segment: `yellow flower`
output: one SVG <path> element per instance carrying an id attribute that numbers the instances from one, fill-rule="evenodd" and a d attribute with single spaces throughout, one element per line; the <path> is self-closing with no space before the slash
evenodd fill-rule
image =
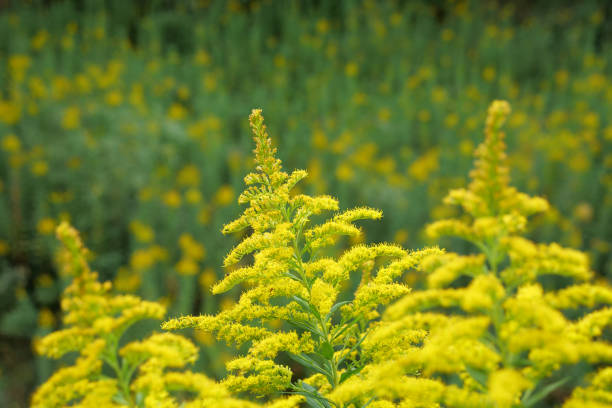
<path id="1" fill-rule="evenodd" d="M 201 287 L 205 293 L 209 293 L 210 289 L 217 279 L 216 275 L 213 269 L 209 267 L 209 268 L 204 269 L 200 275 L 199 280 L 198 280 Z"/>
<path id="2" fill-rule="evenodd" d="M 109 105 L 115 107 L 120 105 L 123 101 L 123 97 L 121 93 L 119 91 L 115 90 L 116 91 L 111 91 L 106 94 L 105 97 L 105 102 Z"/>
<path id="3" fill-rule="evenodd" d="M 176 208 L 180 206 L 182 201 L 181 195 L 175 190 L 170 190 L 163 195 L 163 202 L 166 206 L 174 208 Z"/>
<path id="4" fill-rule="evenodd" d="M 385 123 L 388 122 L 391 117 L 391 111 L 387 108 L 380 108 L 378 112 L 378 118 L 381 122 Z"/>
<path id="5" fill-rule="evenodd" d="M 482 76 L 484 80 L 488 82 L 492 82 L 495 79 L 496 75 L 496 71 L 494 67 L 488 66 L 489 67 L 485 67 L 482 73 Z"/>
<path id="6" fill-rule="evenodd" d="M 431 119 L 431 114 L 429 110 L 425 109 L 420 109 L 417 115 L 419 121 L 425 123 L 429 122 Z"/>
<path id="7" fill-rule="evenodd" d="M 450 129 L 454 128 L 458 124 L 459 120 L 459 116 L 455 113 L 450 113 L 445 117 L 444 122 L 445 126 Z"/>
<path id="8" fill-rule="evenodd" d="M 38 31 L 36 35 L 31 39 L 31 45 L 35 50 L 39 50 L 44 46 L 47 41 L 49 37 L 49 34 L 47 30 L 43 29 L 39 31 Z"/>
<path id="9" fill-rule="evenodd" d="M 433 172 L 438 170 L 439 166 L 439 150 L 435 148 L 430 150 L 420 157 L 411 164 L 408 169 L 408 173 L 415 179 L 419 181 L 425 181 L 429 176 Z"/>
<path id="10" fill-rule="evenodd" d="M 354 62 L 350 62 L 346 64 L 345 68 L 345 72 L 346 76 L 351 77 L 355 77 L 358 73 L 359 69 L 358 65 Z"/>
<path id="11" fill-rule="evenodd" d="M 9 246 L 7 242 L 3 240 L 0 240 L 0 256 L 6 255 L 7 254 L 9 250 Z"/>
<path id="12" fill-rule="evenodd" d="M 186 257 L 195 260 L 202 260 L 205 256 L 206 252 L 204 246 L 198 242 L 189 234 L 185 233 L 180 236 L 179 241 L 179 245 L 181 249 Z"/>
<path id="13" fill-rule="evenodd" d="M 31 58 L 26 55 L 13 55 L 9 57 L 8 64 L 10 72 L 16 81 L 20 82 L 24 79 L 26 71 L 30 67 L 31 63 Z"/>
<path id="14" fill-rule="evenodd" d="M 352 102 L 356 105 L 364 105 L 367 99 L 367 95 L 365 93 L 361 92 L 358 92 L 354 94 L 352 98 Z"/>
<path id="15" fill-rule="evenodd" d="M 65 129 L 70 130 L 78 128 L 80 125 L 80 111 L 78 107 L 74 106 L 65 109 L 62 120 L 62 127 Z"/>
<path id="16" fill-rule="evenodd" d="M 394 242 L 398 243 L 399 244 L 405 244 L 407 241 L 409 237 L 409 232 L 405 229 L 398 229 L 395 234 L 394 237 Z"/>
<path id="17" fill-rule="evenodd" d="M 173 103 L 170 107 L 168 111 L 168 117 L 175 120 L 181 120 L 185 118 L 187 116 L 188 112 L 186 108 L 180 104 L 176 103 Z"/>
<path id="18" fill-rule="evenodd" d="M 198 189 L 192 188 L 185 192 L 185 198 L 188 203 L 193 204 L 199 204 L 202 200 L 202 195 L 201 193 Z"/>
<path id="19" fill-rule="evenodd" d="M 135 220 L 130 222 L 129 226 L 130 230 L 134 235 L 139 242 L 146 243 L 152 242 L 154 240 L 155 234 L 151 227 L 139 221 Z"/>
<path id="20" fill-rule="evenodd" d="M 233 202 L 235 195 L 233 188 L 229 185 L 223 185 L 216 192 L 214 197 L 214 201 L 217 205 L 224 206 L 228 205 Z"/>
<path id="21" fill-rule="evenodd" d="M 214 91 L 217 87 L 217 80 L 215 75 L 211 73 L 206 73 L 208 74 L 205 74 L 203 82 L 205 90 L 209 91 L 210 92 Z"/>
<path id="22" fill-rule="evenodd" d="M 313 131 L 312 136 L 312 143 L 315 148 L 320 149 L 322 150 L 326 148 L 328 144 L 328 141 L 326 136 L 324 132 L 319 128 L 315 128 Z"/>
<path id="23" fill-rule="evenodd" d="M 343 162 L 338 165 L 338 166 L 335 173 L 338 180 L 343 181 L 347 181 L 351 180 L 354 176 L 354 171 L 350 164 L 346 163 L 347 162 Z"/>
<path id="24" fill-rule="evenodd" d="M 183 167 L 178 173 L 176 179 L 177 183 L 182 186 L 197 186 L 200 182 L 200 174 L 198 169 L 194 164 L 190 164 Z"/>
<path id="25" fill-rule="evenodd" d="M 16 153 L 20 151 L 21 147 L 21 143 L 19 139 L 13 134 L 7 134 L 2 140 L 2 147 L 4 151 L 11 153 Z"/>
<path id="26" fill-rule="evenodd" d="M 204 50 L 200 50 L 195 54 L 194 59 L 194 61 L 199 65 L 206 66 L 210 64 L 210 59 L 211 61 L 210 55 Z"/>
<path id="27" fill-rule="evenodd" d="M 448 42 L 452 41 L 454 39 L 455 35 L 455 34 L 451 29 L 447 28 L 446 28 L 442 30 L 441 37 L 443 41 Z"/>
<path id="28" fill-rule="evenodd" d="M 56 322 L 55 316 L 51 310 L 47 308 L 44 308 L 39 311 L 38 318 L 38 325 L 43 328 L 51 328 L 55 326 L 55 320 Z"/>
<path id="29" fill-rule="evenodd" d="M 48 171 L 48 166 L 47 162 L 40 160 L 35 162 L 34 162 L 31 168 L 31 172 L 36 176 L 41 176 L 45 175 Z"/>
<path id="30" fill-rule="evenodd" d="M 197 263 L 193 259 L 187 258 L 182 258 L 175 266 L 176 271 L 181 275 L 189 275 L 189 276 L 197 274 L 199 268 Z"/>
<path id="31" fill-rule="evenodd" d="M 47 217 L 48 218 L 43 218 L 38 222 L 37 227 L 39 234 L 44 235 L 50 235 L 54 233 L 56 224 L 55 220 Z"/>
<path id="32" fill-rule="evenodd" d="M 158 259 L 158 255 L 154 248 L 140 249 L 133 252 L 130 257 L 130 267 L 135 270 L 139 271 L 148 269 L 153 266 Z"/>
<path id="33" fill-rule="evenodd" d="M 210 221 L 210 210 L 207 208 L 202 208 L 198 213 L 197 219 L 200 224 L 204 225 L 208 225 Z"/>
<path id="34" fill-rule="evenodd" d="M 574 209 L 574 216 L 578 219 L 583 222 L 590 222 L 593 216 L 593 211 L 592 206 L 588 203 L 584 202 L 580 202 Z"/>
<path id="35" fill-rule="evenodd" d="M 445 89 L 441 87 L 437 86 L 432 90 L 431 96 L 432 102 L 439 104 L 446 102 L 448 98 L 448 95 Z"/>

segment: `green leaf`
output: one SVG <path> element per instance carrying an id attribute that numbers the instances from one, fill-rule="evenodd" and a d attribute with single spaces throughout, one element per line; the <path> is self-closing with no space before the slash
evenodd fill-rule
<path id="1" fill-rule="evenodd" d="M 327 314 L 325 319 L 328 320 L 332 317 L 335 312 L 341 307 L 352 302 L 348 301 L 341 301 L 343 302 L 339 302 L 332 306 L 332 307 L 328 313 Z"/>
<path id="2" fill-rule="evenodd" d="M 537 403 L 548 395 L 548 394 L 564 384 L 569 381 L 570 377 L 565 377 L 542 388 L 534 394 L 532 394 L 529 392 L 524 395 L 522 402 L 525 407 L 530 407 Z"/>
<path id="3" fill-rule="evenodd" d="M 318 353 L 328 360 L 330 360 L 333 358 L 334 350 L 333 346 L 328 342 L 323 342 L 319 347 L 317 351 Z"/>
<path id="4" fill-rule="evenodd" d="M 486 388 L 488 376 L 486 372 L 479 370 L 476 369 L 469 366 L 466 366 L 466 370 L 470 376 L 474 379 L 482 386 Z"/>
<path id="5" fill-rule="evenodd" d="M 299 355 L 293 354 L 289 354 L 290 358 L 303 366 L 312 370 L 316 372 L 324 375 L 329 378 L 331 377 L 331 373 L 327 371 L 324 365 L 314 360 L 308 356 L 304 354 Z"/>
<path id="6" fill-rule="evenodd" d="M 343 372 L 340 378 L 339 382 L 340 384 L 344 382 L 347 379 L 358 373 L 362 370 L 364 366 L 363 365 L 358 367 L 356 366 L 349 367 L 346 371 Z"/>

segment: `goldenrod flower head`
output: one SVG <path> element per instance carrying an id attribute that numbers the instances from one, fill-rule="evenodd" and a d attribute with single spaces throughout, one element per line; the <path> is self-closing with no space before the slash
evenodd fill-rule
<path id="1" fill-rule="evenodd" d="M 322 393 L 326 393 L 359 371 L 354 367 L 366 363 L 366 357 L 361 355 L 360 344 L 364 341 L 368 325 L 377 318 L 381 308 L 410 291 L 407 287 L 397 282 L 406 269 L 416 268 L 424 257 L 442 251 L 431 249 L 409 253 L 398 246 L 386 244 L 353 246 L 338 257 L 326 256 L 340 236 L 357 237 L 362 232 L 354 223 L 359 220 L 382 218 L 382 212 L 365 206 L 335 214 L 320 224 L 313 224 L 312 216 L 339 210 L 339 202 L 331 196 L 311 196 L 293 193 L 296 185 L 308 175 L 303 169 L 285 173 L 268 134 L 260 109 L 254 109 L 250 116 L 250 125 L 255 141 L 255 170 L 244 178 L 246 188 L 237 199 L 240 204 L 248 204 L 248 208 L 236 219 L 223 227 L 223 234 L 230 234 L 248 229 L 250 233 L 224 257 L 224 266 L 231 268 L 223 279 L 212 287 L 213 293 L 223 293 L 242 283 L 248 287 L 241 295 L 238 302 L 214 316 L 183 317 L 163 323 L 165 329 L 192 327 L 215 333 L 218 339 L 237 345 L 248 344 L 247 354 L 226 363 L 230 376 L 222 382 L 230 389 L 238 392 L 247 391 L 257 395 L 269 395 L 290 388 L 300 394 L 316 391 L 322 402 L 326 397 Z M 275 361 L 281 351 L 288 354 L 307 369 L 322 376 L 318 382 L 291 384 L 292 371 Z M 352 300 L 338 302 L 340 293 L 352 274 L 360 272 L 363 280 Z M 278 321 L 288 322 L 293 329 L 279 329 Z"/>
<path id="2" fill-rule="evenodd" d="M 113 408 L 126 405 L 135 406 L 136 396 L 143 399 L 145 407 L 178 407 L 185 402 L 172 395 L 170 391 L 183 390 L 192 392 L 192 400 L 186 402 L 195 406 L 223 406 L 252 407 L 250 403 L 232 398 L 226 388 L 201 375 L 185 371 L 168 371 L 167 368 L 178 369 L 197 360 L 198 350 L 192 342 L 179 335 L 167 333 L 154 334 L 143 340 L 129 343 L 118 350 L 118 345 L 123 334 L 129 326 L 143 319 L 161 319 L 165 314 L 165 307 L 158 303 L 145 301 L 133 295 L 112 295 L 110 282 L 103 283 L 97 282 L 97 274 L 91 271 L 87 262 L 87 252 L 76 230 L 64 221 L 56 229 L 57 236 L 63 244 L 62 255 L 58 258 L 65 275 L 74 278 L 62 296 L 63 321 L 65 328 L 47 335 L 36 343 L 38 353 L 54 358 L 59 358 L 70 352 L 78 352 L 76 363 L 58 369 L 32 396 L 32 408 L 56 408 L 69 406 Z M 102 371 L 105 366 L 115 373 L 116 377 L 109 377 Z"/>
<path id="3" fill-rule="evenodd" d="M 549 210 L 545 199 L 529 197 L 510 186 L 502 126 L 511 110 L 506 101 L 494 101 L 489 110 L 485 126 L 485 140 L 476 151 L 475 169 L 470 173 L 472 180 L 468 188 L 452 190 L 445 199 L 446 204 L 460 205 L 468 217 L 437 221 L 427 227 L 426 232 L 433 238 L 448 235 L 460 237 L 474 244 L 479 253 L 470 256 L 448 253 L 428 255 L 419 266 L 427 275 L 427 290 L 411 292 L 387 309 L 381 322 L 363 345 L 380 362 L 396 359 L 400 374 L 437 379 L 442 375 L 457 374 L 461 379 L 461 389 L 479 397 L 470 406 L 514 407 L 523 404 L 530 406 L 538 400 L 534 392 L 549 383 L 551 374 L 565 365 L 581 362 L 607 363 L 612 355 L 612 346 L 602 335 L 612 320 L 612 291 L 609 286 L 594 284 L 586 255 L 576 250 L 564 248 L 557 244 L 536 244 L 520 236 L 526 230 L 529 215 Z M 576 390 L 568 406 L 581 406 L 579 401 L 599 401 L 597 384 Z M 566 286 L 553 290 L 543 284 L 546 275 L 561 276 Z M 434 401 L 456 407 L 456 394 L 442 394 Z M 449 390 L 456 385 L 440 383 L 441 390 Z M 393 336 L 404 339 L 403 345 L 393 341 Z"/>

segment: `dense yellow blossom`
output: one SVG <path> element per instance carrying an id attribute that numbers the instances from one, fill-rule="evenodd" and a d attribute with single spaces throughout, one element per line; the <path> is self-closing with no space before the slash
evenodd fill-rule
<path id="1" fill-rule="evenodd" d="M 495 100 L 489 109 L 485 127 L 485 141 L 476 150 L 475 168 L 470 174 L 472 181 L 467 189 L 451 190 L 445 200 L 446 204 L 460 205 L 467 216 L 437 221 L 426 229 L 432 239 L 445 235 L 457 236 L 473 243 L 480 250 L 476 255 L 432 254 L 421 261 L 421 268 L 427 275 L 427 289 L 408 294 L 389 308 L 363 346 L 381 362 L 397 359 L 397 364 L 386 363 L 389 369 L 399 370 L 396 375 L 416 375 L 415 382 L 423 378 L 439 379 L 441 375 L 458 375 L 460 382 L 438 383 L 441 390 L 456 390 L 457 384 L 475 398 L 472 406 L 510 407 L 531 406 L 566 381 L 549 384 L 552 374 L 566 365 L 579 363 L 608 364 L 612 361 L 612 346 L 602 334 L 612 321 L 612 288 L 593 282 L 586 254 L 555 244 L 537 244 L 519 235 L 525 231 L 528 217 L 534 213 L 547 211 L 550 207 L 544 199 L 529 197 L 510 186 L 502 125 L 511 111 L 507 102 Z M 599 406 L 611 401 L 600 390 L 609 375 L 605 370 L 592 379 L 592 385 L 577 389 L 565 406 Z M 550 287 L 545 279 L 549 274 L 563 277 L 564 287 Z M 443 394 L 436 401 L 448 406 L 456 406 L 455 396 Z M 397 337 L 405 340 L 398 344 Z"/>
<path id="2" fill-rule="evenodd" d="M 37 352 L 52 358 L 59 358 L 70 352 L 77 352 L 78 356 L 74 364 L 65 366 L 56 371 L 32 396 L 32 408 L 58 408 L 68 406 L 99 408 L 116 408 L 123 406 L 152 408 L 165 407 L 177 408 L 181 406 L 198 407 L 232 406 L 237 407 L 251 407 L 256 405 L 232 397 L 224 386 L 209 379 L 203 375 L 184 370 L 175 371 L 195 362 L 198 356 L 198 348 L 189 340 L 179 335 L 168 333 L 156 333 L 142 340 L 129 343 L 118 349 L 122 335 L 129 326 L 143 319 L 162 319 L 166 310 L 161 304 L 144 301 L 137 297 L 129 295 L 112 295 L 110 283 L 97 282 L 97 274 L 90 270 L 86 259 L 87 253 L 76 231 L 65 222 L 57 228 L 57 235 L 64 245 L 59 258 L 65 274 L 73 279 L 62 296 L 63 321 L 65 328 L 47 335 L 36 343 Z M 189 391 L 192 397 L 186 398 L 173 395 L 174 391 Z M 110 377 L 104 372 L 105 368 L 114 374 Z M 294 406 L 287 402 L 287 407 Z"/>
<path id="3" fill-rule="evenodd" d="M 257 395 L 269 395 L 288 389 L 327 406 L 325 394 L 359 372 L 374 354 L 361 355 L 359 346 L 365 339 L 368 325 L 379 316 L 380 308 L 407 293 L 409 289 L 398 281 L 406 270 L 417 267 L 425 256 L 442 253 L 437 248 L 409 253 L 398 246 L 387 244 L 357 245 L 347 250 L 338 258 L 329 257 L 328 247 L 334 245 L 341 236 L 359 237 L 361 230 L 353 223 L 359 220 L 382 218 L 381 211 L 365 207 L 360 207 L 333 215 L 321 224 L 312 224 L 311 216 L 339 209 L 338 201 L 330 196 L 313 197 L 292 192 L 295 186 L 308 175 L 304 170 L 297 170 L 289 174 L 283 171 L 267 133 L 260 110 L 253 110 L 249 120 L 255 141 L 255 172 L 249 173 L 244 180 L 247 187 L 238 198 L 239 203 L 249 205 L 242 215 L 224 227 L 223 232 L 227 234 L 239 232 L 249 228 L 253 230 L 223 259 L 229 273 L 212 288 L 213 293 L 223 293 L 242 283 L 247 287 L 237 303 L 213 316 L 183 317 L 165 322 L 164 329 L 191 327 L 215 333 L 220 340 L 238 345 L 248 343 L 248 353 L 228 362 L 226 366 L 230 374 L 223 382 L 229 389 L 239 392 L 247 391 Z M 310 385 L 305 382 L 292 383 L 292 370 L 276 362 L 280 352 L 287 353 L 297 362 L 324 379 Z M 354 273 L 361 273 L 361 283 L 351 301 L 338 302 L 338 295 Z M 297 330 L 279 329 L 278 320 L 287 322 Z"/>

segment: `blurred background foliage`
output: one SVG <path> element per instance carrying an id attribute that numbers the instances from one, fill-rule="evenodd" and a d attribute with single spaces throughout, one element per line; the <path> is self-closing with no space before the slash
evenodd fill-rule
<path id="1" fill-rule="evenodd" d="M 57 327 L 58 295 L 66 283 L 54 267 L 54 227 L 67 218 L 80 230 L 92 253 L 91 264 L 120 290 L 167 302 L 172 314 L 209 313 L 232 304 L 236 292 L 215 298 L 207 290 L 222 273 L 221 258 L 237 240 L 220 235 L 221 226 L 239 213 L 236 198 L 251 162 L 252 145 L 246 119 L 252 107 L 261 107 L 286 168 L 306 168 L 310 174 L 304 189 L 336 195 L 344 207 L 366 204 L 384 210 L 385 220 L 367 227 L 367 241 L 394 241 L 412 249 L 426 244 L 421 228 L 429 221 L 454 215 L 452 208 L 439 204 L 449 188 L 465 185 L 474 147 L 481 141 L 485 109 L 494 98 L 508 99 L 514 108 L 507 127 L 513 182 L 523 191 L 547 197 L 555 208 L 552 216 L 539 219 L 531 235 L 536 240 L 555 241 L 587 251 L 601 279 L 612 279 L 612 118 L 612 4 L 604 2 L 406 1 L 127 1 L 123 0 L 0 1 L 0 406 L 26 406 L 31 389 L 50 374 L 51 362 L 32 356 L 31 341 Z M 193 336 L 204 345 L 200 368 L 213 375 L 222 373 L 228 351 L 197 331 Z M 459 243 L 448 241 L 448 248 L 457 249 Z"/>

